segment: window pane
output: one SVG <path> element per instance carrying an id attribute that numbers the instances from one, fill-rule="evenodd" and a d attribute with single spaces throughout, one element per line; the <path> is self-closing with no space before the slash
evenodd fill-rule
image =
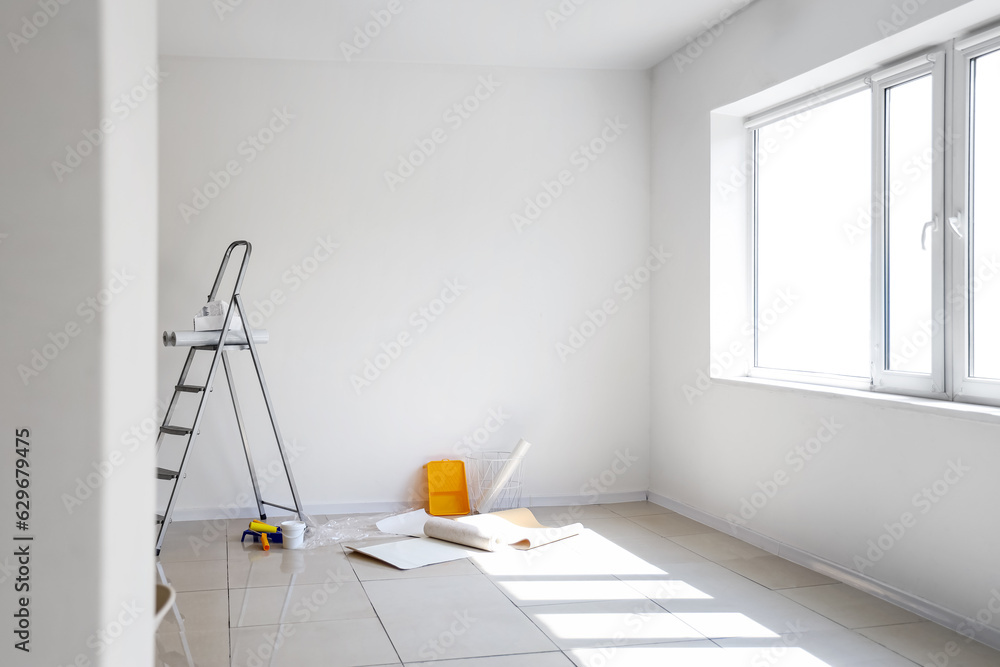
<path id="1" fill-rule="evenodd" d="M 758 365 L 763 367 L 863 377 L 869 377 L 870 341 L 870 312 L 871 93 L 867 90 L 758 129 L 757 212 L 757 287 Z"/>
<path id="2" fill-rule="evenodd" d="M 931 227 L 927 226 L 933 220 L 933 79 L 928 75 L 890 88 L 886 92 L 886 167 L 885 190 L 882 200 L 885 204 L 887 308 L 887 367 L 892 370 L 917 373 L 930 373 L 932 366 L 932 258 Z"/>
<path id="3" fill-rule="evenodd" d="M 1000 378 L 1000 280 L 995 280 L 997 259 L 1000 255 L 1000 51 L 977 58 L 973 63 L 973 113 L 971 198 L 972 246 L 970 273 L 972 284 L 972 375 L 979 377 Z"/>

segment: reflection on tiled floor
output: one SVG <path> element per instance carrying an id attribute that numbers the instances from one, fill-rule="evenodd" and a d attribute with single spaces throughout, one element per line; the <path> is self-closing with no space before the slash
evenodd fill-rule
<path id="1" fill-rule="evenodd" d="M 910 667 L 935 664 L 935 656 L 947 658 L 949 667 L 998 667 L 1000 654 L 902 610 L 646 501 L 602 506 L 537 508 L 538 519 L 549 524 L 583 523 L 587 530 L 582 535 L 527 552 L 508 550 L 404 572 L 338 546 L 302 551 L 269 550 L 238 541 L 247 522 L 179 522 L 172 525 L 159 560 L 164 574 L 177 591 L 176 612 L 168 612 L 156 635 L 157 665 L 173 667 L 225 667 L 436 665 L 440 667 L 795 667 Z"/>

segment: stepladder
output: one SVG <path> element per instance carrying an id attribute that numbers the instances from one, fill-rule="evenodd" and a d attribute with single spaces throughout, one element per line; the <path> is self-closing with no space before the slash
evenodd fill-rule
<path id="1" fill-rule="evenodd" d="M 252 251 L 252 245 L 243 239 L 230 244 L 225 253 L 208 297 L 209 304 L 217 299 L 234 250 L 242 248 L 243 254 L 220 330 L 170 334 L 164 333 L 164 346 L 189 346 L 188 352 L 164 415 L 155 446 L 158 460 L 166 451 L 167 442 L 179 439 L 184 443 L 179 463 L 170 468 L 157 467 L 157 479 L 170 483 L 168 499 L 164 513 L 157 515 L 158 531 L 155 549 L 159 555 L 178 500 L 179 490 L 186 475 L 192 450 L 198 438 L 209 397 L 213 390 L 220 365 L 224 373 L 256 503 L 256 509 L 262 521 L 267 519 L 265 506 L 292 512 L 300 520 L 305 517 L 262 367 L 257 345 L 267 342 L 267 332 L 250 329 L 250 320 L 240 294 Z M 247 426 L 240 408 L 230 353 L 249 351 L 258 384 L 292 500 L 293 506 L 262 500 L 260 481 L 254 466 Z M 182 410 L 178 410 L 186 395 L 197 400 L 190 424 L 176 424 L 173 420 Z M 207 352 L 211 359 L 204 381 L 191 380 L 196 356 Z M 192 412 L 189 404 L 186 411 Z"/>

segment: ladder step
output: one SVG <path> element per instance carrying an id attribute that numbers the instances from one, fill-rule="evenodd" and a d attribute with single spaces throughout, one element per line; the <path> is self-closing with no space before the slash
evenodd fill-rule
<path id="1" fill-rule="evenodd" d="M 206 387 L 194 385 L 186 385 L 182 384 L 175 386 L 175 391 L 182 392 L 194 393 L 198 393 L 204 391 Z"/>
<path id="2" fill-rule="evenodd" d="M 187 435 L 191 433 L 192 429 L 188 427 L 170 426 L 165 425 L 160 427 L 160 432 L 173 435 Z"/>
<path id="3" fill-rule="evenodd" d="M 157 467 L 157 480 L 170 480 L 175 479 L 178 475 L 178 471 L 176 471 Z"/>

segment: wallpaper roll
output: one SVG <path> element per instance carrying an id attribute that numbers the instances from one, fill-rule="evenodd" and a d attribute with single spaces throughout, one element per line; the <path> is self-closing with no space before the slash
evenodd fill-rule
<path id="1" fill-rule="evenodd" d="M 430 516 L 424 525 L 423 530 L 427 536 L 446 541 L 488 551 L 492 551 L 505 544 L 503 538 L 499 535 L 488 532 L 481 526 L 471 525 L 448 519 Z"/>
<path id="2" fill-rule="evenodd" d="M 482 514 L 489 513 L 500 494 L 511 478 L 530 447 L 530 443 L 521 438 L 504 466 L 497 475 L 491 486 L 484 494 L 477 506 L 477 511 Z"/>
<path id="3" fill-rule="evenodd" d="M 163 332 L 163 346 L 205 346 L 218 344 L 222 331 L 189 331 Z M 230 330 L 226 337 L 226 345 L 247 345 L 245 332 Z M 254 344 L 266 344 L 269 340 L 269 334 L 267 330 L 252 330 Z"/>

